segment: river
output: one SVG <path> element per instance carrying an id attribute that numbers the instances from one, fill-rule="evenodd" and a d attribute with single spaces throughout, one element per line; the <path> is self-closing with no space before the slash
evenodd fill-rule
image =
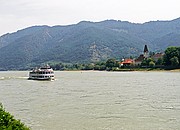
<path id="1" fill-rule="evenodd" d="M 10 112 L 17 119 L 19 119 L 27 125 L 33 130 L 180 130 L 180 72 L 109 72 L 101 71 L 103 72 L 93 71 L 56 71 L 55 74 L 56 81 L 41 81 L 27 80 L 28 72 L 26 71 L 0 71 L 0 102 L 2 102 L 6 110 Z"/>

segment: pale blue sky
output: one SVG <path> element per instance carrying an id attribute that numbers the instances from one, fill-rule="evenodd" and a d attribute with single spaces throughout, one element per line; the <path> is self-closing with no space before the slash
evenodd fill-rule
<path id="1" fill-rule="evenodd" d="M 95 21 L 93 22 L 101 21 L 109 19 L 113 19 L 117 20 L 128 21 L 136 23 L 142 23 L 150 21 L 163 20 L 171 20 L 180 17 L 180 0 L 0 0 L 0 36 L 6 33 L 10 33 L 30 26 L 37 25 L 47 25 L 51 26 L 56 25 L 64 25 L 75 24 L 79 22 L 84 20 L 89 21 Z"/>

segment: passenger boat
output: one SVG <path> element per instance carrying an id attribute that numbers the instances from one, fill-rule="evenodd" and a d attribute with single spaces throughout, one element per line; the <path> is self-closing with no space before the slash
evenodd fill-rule
<path id="1" fill-rule="evenodd" d="M 52 68 L 48 65 L 38 68 L 33 69 L 30 73 L 29 71 L 29 78 L 27 79 L 38 80 L 54 80 L 55 79 L 54 76 L 54 72 Z"/>

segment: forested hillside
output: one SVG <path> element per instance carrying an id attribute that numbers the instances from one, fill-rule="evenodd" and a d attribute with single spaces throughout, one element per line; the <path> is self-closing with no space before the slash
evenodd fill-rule
<path id="1" fill-rule="evenodd" d="M 138 56 L 143 50 L 144 45 L 147 44 L 150 51 L 154 51 L 165 50 L 169 46 L 180 46 L 180 18 L 170 21 L 159 21 L 149 22 L 142 24 L 137 24 L 128 22 L 112 20 L 108 20 L 100 22 L 91 22 L 83 21 L 77 24 L 65 26 L 35 26 L 20 30 L 14 33 L 4 35 L 0 37 L 0 69 L 19 69 L 28 67 L 32 65 L 36 65 L 47 62 L 79 63 L 84 63 L 95 62 L 103 60 L 107 60 L 109 58 L 115 58 L 119 59 L 125 57 L 134 56 Z"/>

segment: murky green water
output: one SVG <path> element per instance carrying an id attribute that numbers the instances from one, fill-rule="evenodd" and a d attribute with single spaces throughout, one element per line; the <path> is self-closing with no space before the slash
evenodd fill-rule
<path id="1" fill-rule="evenodd" d="M 17 119 L 21 119 L 24 123 L 32 128 L 32 130 L 180 130 L 180 72 L 91 72 L 55 72 L 56 80 L 54 81 L 37 81 L 27 80 L 28 72 L 11 72 L 0 72 L 0 102 L 2 102 L 7 111 L 13 114 Z"/>

